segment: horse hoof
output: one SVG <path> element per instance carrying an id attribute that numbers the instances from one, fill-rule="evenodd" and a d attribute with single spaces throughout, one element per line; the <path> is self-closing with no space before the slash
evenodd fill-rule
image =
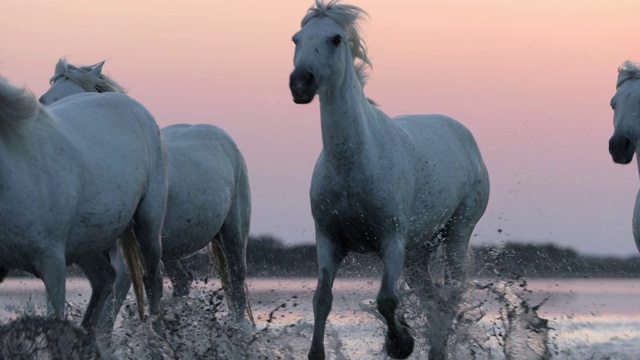
<path id="1" fill-rule="evenodd" d="M 385 348 L 388 356 L 394 359 L 405 359 L 411 355 L 413 351 L 414 347 L 414 339 L 409 332 L 407 327 L 402 327 L 399 336 L 391 337 L 388 333 L 385 343 Z"/>
<path id="2" fill-rule="evenodd" d="M 154 305 L 156 306 L 149 306 L 149 314 L 153 316 L 159 315 L 161 312 L 159 304 Z"/>
<path id="3" fill-rule="evenodd" d="M 325 360 L 325 354 L 324 349 L 318 350 L 311 349 L 308 354 L 308 360 Z"/>

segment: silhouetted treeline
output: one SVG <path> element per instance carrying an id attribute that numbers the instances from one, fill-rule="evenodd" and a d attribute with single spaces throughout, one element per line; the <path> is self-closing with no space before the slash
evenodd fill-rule
<path id="1" fill-rule="evenodd" d="M 473 260 L 469 273 L 470 277 L 520 276 L 530 278 L 625 277 L 640 277 L 640 256 L 620 257 L 604 257 L 580 255 L 575 250 L 551 244 L 541 244 L 508 242 L 497 246 L 472 246 Z M 317 262 L 315 245 L 311 244 L 288 246 L 274 236 L 249 237 L 247 249 L 248 276 L 253 277 L 317 277 Z M 337 276 L 344 277 L 379 277 L 383 267 L 377 255 L 363 255 L 350 253 L 340 266 Z M 205 277 L 211 268 L 205 250 L 191 257 L 191 265 L 187 267 L 198 277 Z M 82 272 L 75 266 L 69 268 L 69 275 L 82 276 Z M 23 272 L 13 271 L 9 276 L 31 276 Z M 436 263 L 434 258 L 431 263 Z"/>
<path id="2" fill-rule="evenodd" d="M 605 257 L 580 255 L 574 249 L 560 247 L 552 244 L 535 244 L 507 243 L 501 246 L 488 246 L 474 247 L 474 273 L 478 276 L 491 276 L 495 274 L 510 275 L 518 275 L 531 278 L 540 277 L 547 278 L 551 277 L 560 278 L 591 277 L 640 277 L 640 256 L 620 257 Z"/>
<path id="3" fill-rule="evenodd" d="M 470 275 L 475 277 L 510 276 L 567 278 L 584 277 L 640 277 L 640 256 L 623 257 L 604 257 L 580 255 L 575 250 L 551 244 L 541 244 L 509 242 L 498 246 L 472 246 L 473 264 Z M 292 277 L 315 277 L 318 273 L 315 245 L 284 246 L 282 242 L 272 236 L 250 237 L 247 250 L 248 276 L 257 277 L 285 276 Z M 349 254 L 339 269 L 339 276 L 367 277 L 380 275 L 382 270 L 381 261 L 374 255 Z"/>

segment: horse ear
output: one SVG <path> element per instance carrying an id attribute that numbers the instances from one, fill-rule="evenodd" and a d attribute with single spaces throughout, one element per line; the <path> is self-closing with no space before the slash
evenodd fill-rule
<path id="1" fill-rule="evenodd" d="M 63 74 L 66 70 L 67 68 L 67 64 L 64 58 L 60 58 L 56 64 L 54 72 L 54 75 Z"/>
<path id="2" fill-rule="evenodd" d="M 93 75 L 97 77 L 101 75 L 102 68 L 105 62 L 106 61 L 102 61 L 92 66 L 89 72 Z"/>

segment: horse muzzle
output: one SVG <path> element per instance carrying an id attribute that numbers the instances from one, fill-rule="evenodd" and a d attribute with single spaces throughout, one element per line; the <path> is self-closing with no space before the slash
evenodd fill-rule
<path id="1" fill-rule="evenodd" d="M 316 93 L 318 87 L 314 74 L 305 69 L 297 68 L 290 74 L 290 84 L 289 84 L 293 100 L 297 104 L 307 104 L 312 101 Z"/>
<path id="2" fill-rule="evenodd" d="M 609 151 L 611 155 L 614 162 L 620 164 L 627 164 L 631 162 L 633 158 L 635 151 L 635 147 L 631 140 L 625 136 L 617 135 L 614 134 L 609 141 Z"/>

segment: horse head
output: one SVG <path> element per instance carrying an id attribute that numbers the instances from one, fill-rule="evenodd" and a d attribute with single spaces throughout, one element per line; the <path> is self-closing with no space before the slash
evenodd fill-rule
<path id="1" fill-rule="evenodd" d="M 609 151 L 614 162 L 622 164 L 627 164 L 631 161 L 636 150 L 640 132 L 640 68 L 637 64 L 627 61 L 619 70 L 619 74 L 616 93 L 611 100 L 611 106 L 614 111 L 614 132 L 609 141 Z"/>
<path id="2" fill-rule="evenodd" d="M 118 92 L 126 94 L 126 90 L 106 75 L 102 73 L 102 68 L 105 62 L 105 60 L 93 65 L 85 66 L 77 66 L 67 63 L 65 59 L 61 58 L 56 65 L 54 74 L 50 80 L 51 87 L 41 96 L 39 100 L 42 105 L 49 105 L 61 99 L 78 93 L 89 92 L 96 92 L 100 93 L 107 92 Z"/>
<path id="3" fill-rule="evenodd" d="M 366 46 L 359 36 L 358 31 L 358 22 L 365 12 L 356 6 L 339 4 L 333 1 L 326 4 L 317 1 L 315 7 L 311 8 L 302 21 L 302 28 L 291 38 L 296 46 L 294 56 L 294 69 L 290 76 L 290 89 L 295 103 L 302 104 L 310 103 L 316 94 L 331 92 L 335 87 L 342 86 L 348 78 L 348 71 L 353 68 L 360 84 L 364 86 L 365 78 L 364 65 L 359 64 L 354 67 L 353 63 L 356 58 L 361 60 L 364 64 L 369 64 L 366 54 Z"/>

